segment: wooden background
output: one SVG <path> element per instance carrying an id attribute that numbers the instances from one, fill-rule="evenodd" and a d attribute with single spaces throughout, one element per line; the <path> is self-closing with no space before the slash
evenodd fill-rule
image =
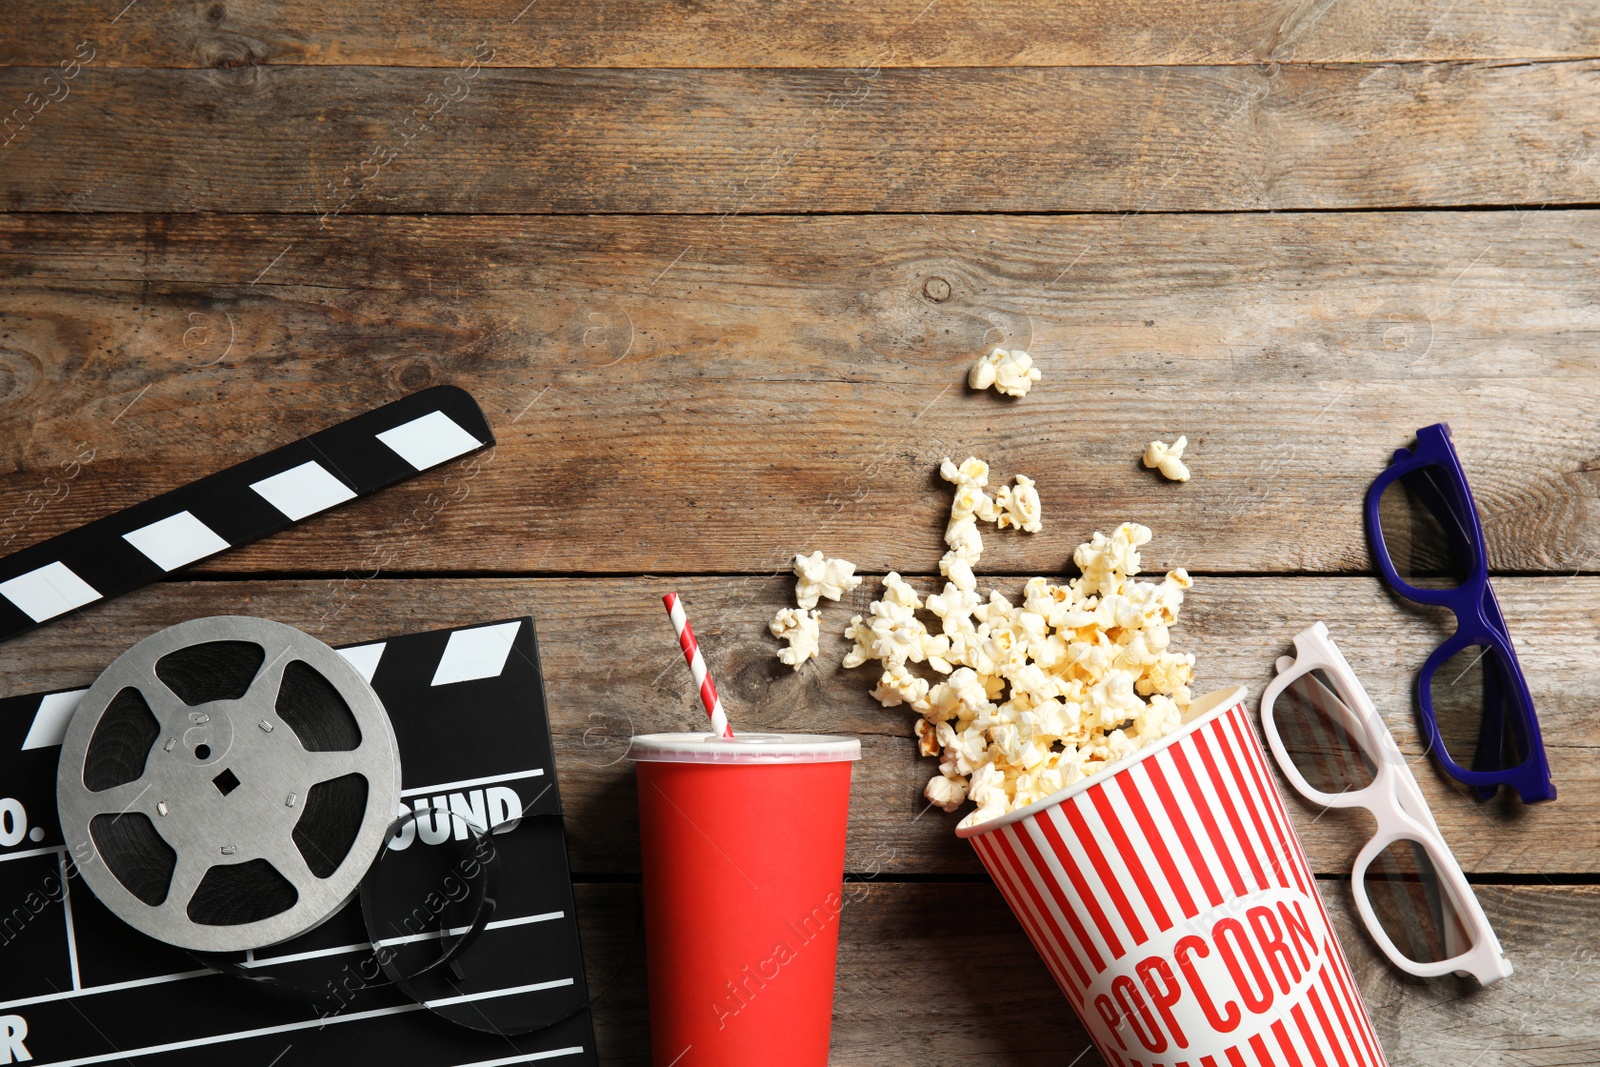
<path id="1" fill-rule="evenodd" d="M 982 573 L 1010 592 L 1029 574 L 1061 574 L 1080 539 L 1129 518 L 1157 531 L 1146 559 L 1198 575 L 1176 641 L 1198 656 L 1199 690 L 1239 682 L 1258 694 L 1295 630 L 1324 618 L 1409 753 L 1419 754 L 1410 693 L 1415 670 L 1451 622 L 1391 598 L 1372 574 L 1358 515 L 1364 488 L 1419 425 L 1448 420 L 1478 498 L 1498 589 L 1537 703 L 1560 799 L 1552 805 L 1475 804 L 1420 762 L 1421 783 L 1518 971 L 1498 988 L 1403 978 L 1383 963 L 1353 917 L 1346 871 L 1371 822 L 1291 805 L 1392 1063 L 1494 1066 L 1599 1063 L 1600 755 L 1594 736 L 1600 667 L 1600 6 L 1571 0 L 1128 0 L 886 0 L 870 4 L 535 0 L 337 3 L 300 0 L 0 2 L 0 418 L 0 539 L 10 551 L 429 384 L 453 381 L 479 397 L 500 443 L 464 500 L 438 507 L 426 477 L 0 647 L 7 693 L 87 683 L 116 652 L 165 624 L 228 610 L 272 616 L 339 643 L 532 611 L 539 621 L 604 1062 L 648 1062 L 643 986 L 631 974 L 638 863 L 632 775 L 619 756 L 630 732 L 690 728 L 701 719 L 657 597 L 683 591 L 736 723 L 861 736 L 847 867 L 866 884 L 844 915 L 833 1048 L 837 1065 L 1097 1063 L 1066 1004 L 946 815 L 925 809 L 908 715 L 873 703 L 868 672 L 840 670 L 841 628 L 878 584 L 825 611 L 824 658 L 796 674 L 776 663 L 764 623 L 792 594 L 785 561 L 812 548 L 855 560 L 867 574 L 935 575 L 946 496 L 933 472 L 941 456 L 975 454 L 1040 483 L 1046 531 L 989 537 Z M 1020 403 L 965 389 L 967 364 L 999 343 L 1028 348 L 1046 376 Z M 1188 434 L 1194 481 L 1167 485 L 1137 463 L 1146 441 Z M 80 63 L 70 81 L 45 81 L 64 59 Z"/>

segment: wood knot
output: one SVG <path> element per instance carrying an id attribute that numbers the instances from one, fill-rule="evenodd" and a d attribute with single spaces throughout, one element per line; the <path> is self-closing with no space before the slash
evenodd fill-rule
<path id="1" fill-rule="evenodd" d="M 404 360 L 396 365 L 390 371 L 391 380 L 408 392 L 418 391 L 433 384 L 435 379 L 434 368 L 425 359 Z"/>
<path id="2" fill-rule="evenodd" d="M 204 66 L 222 73 L 227 83 L 246 85 L 255 84 L 260 72 L 256 69 L 268 58 L 268 51 L 261 43 L 234 36 L 220 36 L 198 42 L 197 51 Z"/>
<path id="3" fill-rule="evenodd" d="M 44 379 L 43 366 L 37 358 L 13 349 L 0 349 L 0 411 L 8 408 L 32 395 Z"/>
<path id="4" fill-rule="evenodd" d="M 931 276 L 925 282 L 922 289 L 923 295 L 933 303 L 942 303 L 949 299 L 952 291 L 949 282 L 940 276 Z"/>

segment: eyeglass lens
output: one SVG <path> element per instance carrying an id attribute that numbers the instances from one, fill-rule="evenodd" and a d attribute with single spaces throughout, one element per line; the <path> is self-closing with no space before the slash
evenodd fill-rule
<path id="1" fill-rule="evenodd" d="M 1513 682 L 1504 659 L 1493 647 L 1468 645 L 1440 664 L 1428 681 L 1434 716 L 1444 748 L 1459 765 L 1480 771 L 1493 771 L 1522 765 L 1527 753 L 1522 717 L 1517 708 Z"/>
<path id="2" fill-rule="evenodd" d="M 1402 955 L 1413 962 L 1426 964 L 1456 958 L 1471 949 L 1472 937 L 1460 919 L 1430 857 L 1421 844 L 1404 838 L 1391 843 L 1373 861 L 1364 875 L 1364 888 L 1380 925 Z"/>
<path id="3" fill-rule="evenodd" d="M 1359 738 L 1351 734 L 1344 724 L 1360 720 L 1340 696 L 1334 683 L 1321 670 L 1301 675 L 1292 681 L 1274 703 L 1273 716 L 1279 736 L 1291 760 L 1309 785 L 1324 793 L 1335 794 L 1362 789 L 1371 783 L 1375 775 L 1375 764 Z"/>
<path id="4" fill-rule="evenodd" d="M 1458 497 L 1444 469 L 1430 465 L 1396 479 L 1385 488 L 1379 500 L 1379 514 L 1384 546 L 1395 570 L 1406 583 L 1418 589 L 1450 589 L 1460 587 L 1470 575 L 1474 559 L 1470 540 L 1451 510 L 1467 506 Z"/>

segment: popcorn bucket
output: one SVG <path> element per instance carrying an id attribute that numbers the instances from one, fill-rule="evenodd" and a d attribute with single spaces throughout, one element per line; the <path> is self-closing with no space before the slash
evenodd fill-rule
<path id="1" fill-rule="evenodd" d="M 1104 1057 L 1114 1067 L 1185 1063 L 1194 1067 L 1384 1067 L 1386 1060 L 1263 755 L 1238 687 L 1195 700 L 1178 731 L 1059 793 L 997 819 L 956 831 L 972 844 Z"/>

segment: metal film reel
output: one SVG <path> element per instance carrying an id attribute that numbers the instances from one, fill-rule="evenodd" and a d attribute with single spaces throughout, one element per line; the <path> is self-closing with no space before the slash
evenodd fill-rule
<path id="1" fill-rule="evenodd" d="M 56 786 L 61 826 L 73 860 L 96 896 L 124 921 L 156 939 L 191 951 L 224 952 L 263 947 L 304 933 L 334 913 L 354 894 L 377 854 L 400 801 L 400 763 L 393 727 L 375 693 L 350 664 L 327 645 L 287 625 L 247 616 L 218 616 L 188 621 L 153 634 L 118 657 L 84 695 L 64 738 Z"/>

